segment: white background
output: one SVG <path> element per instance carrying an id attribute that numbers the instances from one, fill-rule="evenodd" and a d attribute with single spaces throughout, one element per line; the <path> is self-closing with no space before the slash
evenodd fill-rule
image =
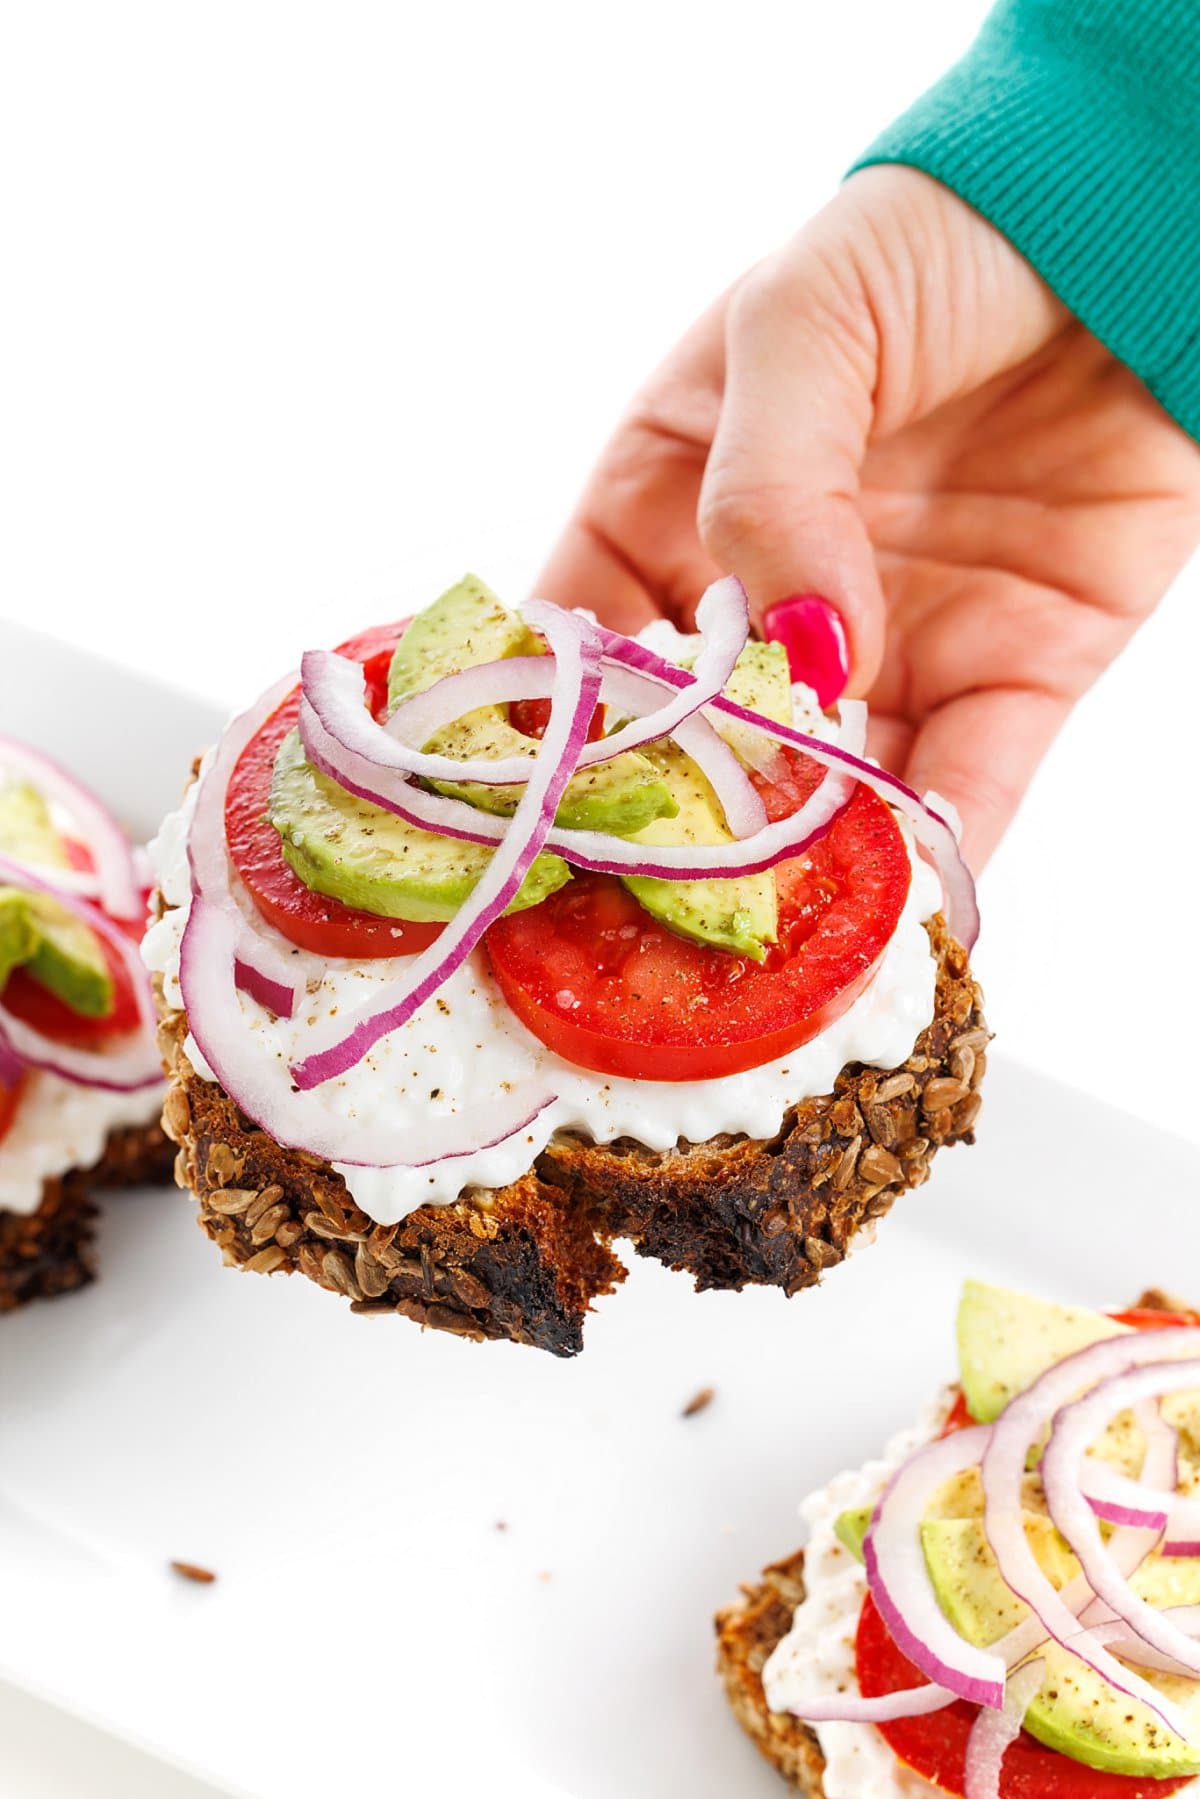
<path id="1" fill-rule="evenodd" d="M 721 286 L 821 204 L 856 151 L 968 41 L 984 9 L 976 0 L 675 3 L 640 0 L 362 5 L 64 6 L 48 0 L 0 12 L 0 610 L 231 702 L 255 692 L 307 646 L 424 601 L 470 566 L 512 597 L 526 592 L 595 452 L 634 384 Z M 1076 714 L 985 880 L 981 967 L 1004 1044 L 1026 1060 L 1200 1139 L 1200 1108 L 1186 1106 L 1196 996 L 1192 689 L 1200 636 L 1194 573 Z M 0 1772 L 3 1796 L 135 1793 L 134 1774 L 65 1735 L 60 1746 Z"/>

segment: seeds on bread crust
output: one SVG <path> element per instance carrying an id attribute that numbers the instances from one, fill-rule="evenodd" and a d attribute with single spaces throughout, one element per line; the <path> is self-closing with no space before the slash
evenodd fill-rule
<path id="1" fill-rule="evenodd" d="M 163 1120 L 180 1149 L 176 1176 L 199 1200 L 201 1224 L 229 1261 L 258 1271 L 293 1270 L 344 1296 L 360 1314 L 399 1313 L 460 1335 L 521 1341 L 566 1357 L 582 1349 L 582 1321 L 595 1298 L 614 1289 L 626 1272 L 609 1247 L 618 1237 L 632 1238 L 637 1252 L 691 1273 L 700 1289 L 774 1283 L 790 1294 L 812 1284 L 844 1258 L 855 1236 L 885 1213 L 898 1193 L 923 1182 L 939 1146 L 972 1140 L 988 1034 L 966 956 L 938 918 L 927 926 L 938 965 L 935 1016 L 901 1069 L 879 1071 L 852 1064 L 839 1076 L 833 1093 L 798 1103 L 770 1142 L 729 1136 L 656 1153 L 627 1138 L 605 1146 L 570 1137 L 552 1143 L 527 1173 L 501 1190 L 471 1192 L 452 1205 L 420 1207 L 396 1226 L 378 1227 L 358 1207 L 330 1164 L 282 1147 L 243 1117 L 220 1087 L 197 1076 L 182 1052 L 188 1028 L 181 1012 L 164 1012 L 160 1034 L 170 1084 Z M 951 1066 L 964 1069 L 967 1049 L 974 1057 L 969 1080 Z"/>

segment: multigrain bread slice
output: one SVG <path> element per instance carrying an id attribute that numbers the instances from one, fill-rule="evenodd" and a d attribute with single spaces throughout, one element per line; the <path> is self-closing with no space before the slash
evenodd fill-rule
<path id="1" fill-rule="evenodd" d="M 456 1205 L 420 1207 L 396 1226 L 376 1226 L 355 1205 L 343 1180 L 329 1164 L 281 1146 L 246 1118 L 220 1087 L 197 1076 L 183 1054 L 187 1031 L 184 1015 L 163 1007 L 159 1038 L 169 1083 L 163 1126 L 179 1147 L 175 1178 L 198 1197 L 200 1222 L 230 1262 L 258 1272 L 297 1272 L 347 1297 L 357 1313 L 396 1313 L 473 1339 L 510 1339 L 568 1357 L 582 1349 L 582 1322 L 595 1297 L 612 1291 L 626 1273 L 610 1245 L 629 1238 L 639 1253 L 691 1273 L 701 1289 L 773 1283 L 792 1295 L 844 1259 L 855 1236 L 887 1211 L 897 1194 L 926 1180 L 933 1155 L 944 1144 L 973 1141 L 988 1034 L 966 954 L 937 918 L 928 926 L 938 969 L 935 1017 L 902 1067 L 884 1072 L 850 1064 L 832 1093 L 797 1105 L 770 1142 L 727 1136 L 658 1153 L 625 1139 L 603 1147 L 575 1138 L 553 1142 L 524 1177 L 501 1190 L 468 1192 Z"/>
<path id="2" fill-rule="evenodd" d="M 779 1642 L 789 1633 L 796 1608 L 805 1597 L 803 1549 L 792 1555 L 765 1568 L 756 1584 L 743 1586 L 740 1599 L 716 1615 L 717 1669 L 736 1719 L 756 1746 L 787 1782 L 809 1799 L 825 1799 L 824 1760 L 815 1731 L 788 1713 L 772 1713 L 767 1706 L 761 1671 Z M 1190 1310 L 1187 1303 L 1156 1289 L 1144 1293 L 1134 1304 L 1140 1309 L 1169 1312 Z"/>
<path id="3" fill-rule="evenodd" d="M 0 1210 L 0 1313 L 9 1312 L 31 1300 L 52 1297 L 87 1285 L 95 1276 L 93 1241 L 96 1210 L 91 1197 L 97 1190 L 123 1187 L 166 1178 L 171 1169 L 171 1147 L 157 1122 L 123 1129 L 111 1134 L 99 1162 L 89 1169 L 76 1169 L 44 1183 L 40 1205 L 30 1214 Z"/>

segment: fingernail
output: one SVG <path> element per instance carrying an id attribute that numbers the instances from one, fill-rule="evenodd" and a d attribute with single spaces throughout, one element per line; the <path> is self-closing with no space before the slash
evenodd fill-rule
<path id="1" fill-rule="evenodd" d="M 805 683 L 813 688 L 822 707 L 827 707 L 843 694 L 849 675 L 848 645 L 844 625 L 837 611 L 818 595 L 795 595 L 771 606 L 764 615 L 763 628 L 766 640 L 779 643 L 786 649 L 792 680 Z"/>

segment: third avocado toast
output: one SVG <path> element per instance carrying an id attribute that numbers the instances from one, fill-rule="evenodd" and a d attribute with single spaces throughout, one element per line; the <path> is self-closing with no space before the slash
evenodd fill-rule
<path id="1" fill-rule="evenodd" d="M 862 1475 L 844 1475 L 805 1504 L 813 1535 L 805 1553 L 765 1574 L 763 1587 L 718 1619 L 721 1667 L 734 1709 L 759 1746 L 811 1799 L 841 1799 L 847 1766 L 875 1769 L 881 1792 L 1000 1793 L 1002 1799 L 1049 1792 L 1070 1799 L 1143 1799 L 1189 1789 L 1200 1763 L 1200 1504 L 1200 1317 L 1155 1294 L 1114 1315 L 1052 1304 L 977 1282 L 967 1282 L 958 1313 L 960 1383 Z M 990 1660 L 1020 1693 L 1017 1718 L 998 1752 L 979 1747 L 989 1703 L 963 1704 Z M 1075 1405 L 1094 1394 L 1107 1421 L 1080 1459 L 1064 1464 L 1063 1439 Z M 1085 1576 L 1076 1547 L 1095 1580 L 1104 1572 L 1104 1602 Z M 1171 1633 L 1176 1659 L 1163 1659 L 1162 1632 Z M 1122 1406 L 1125 1393 L 1163 1394 Z M 1016 1573 L 1026 1553 L 1034 1572 Z M 779 1602 L 792 1591 L 794 1615 Z"/>

